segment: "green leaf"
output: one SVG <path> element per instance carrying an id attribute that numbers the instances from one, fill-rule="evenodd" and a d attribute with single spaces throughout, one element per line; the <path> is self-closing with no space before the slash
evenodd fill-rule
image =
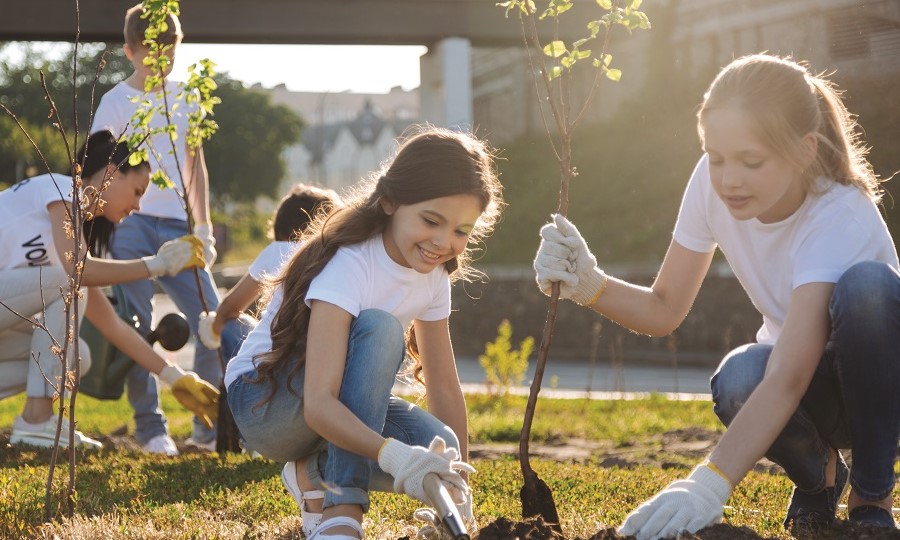
<path id="1" fill-rule="evenodd" d="M 606 10 L 611 10 L 612 8 L 612 1 L 610 0 L 596 0 L 597 4 L 602 8 Z"/>
<path id="2" fill-rule="evenodd" d="M 136 151 L 129 155 L 128 161 L 130 166 L 136 166 L 145 161 L 144 157 L 145 157 L 146 152 L 142 151 Z"/>
<path id="3" fill-rule="evenodd" d="M 618 69 L 606 69 L 605 73 L 608 79 L 617 82 L 621 79 L 622 72 Z"/>
<path id="4" fill-rule="evenodd" d="M 168 178 L 162 170 L 157 170 L 152 174 L 150 179 L 152 184 L 155 185 L 161 189 L 174 188 L 175 184 Z"/>
<path id="5" fill-rule="evenodd" d="M 571 0 L 550 0 L 548 7 L 540 16 L 539 19 L 543 20 L 544 18 L 549 17 L 558 18 L 560 14 L 571 9 L 572 5 Z"/>
<path id="6" fill-rule="evenodd" d="M 528 15 L 536 11 L 536 7 L 533 0 L 509 0 L 497 3 L 495 6 L 505 8 L 505 17 L 508 18 L 511 11 L 518 10 L 520 15 Z"/>
<path id="7" fill-rule="evenodd" d="M 643 12 L 637 11 L 628 11 L 621 23 L 630 30 L 637 29 L 650 29 L 650 22 L 647 16 Z"/>
<path id="8" fill-rule="evenodd" d="M 564 41 L 556 40 L 551 42 L 544 46 L 543 51 L 545 55 L 555 58 L 559 57 L 567 52 L 566 47 Z"/>
<path id="9" fill-rule="evenodd" d="M 639 9 L 641 5 L 643 0 L 631 0 L 630 9 L 635 10 Z"/>

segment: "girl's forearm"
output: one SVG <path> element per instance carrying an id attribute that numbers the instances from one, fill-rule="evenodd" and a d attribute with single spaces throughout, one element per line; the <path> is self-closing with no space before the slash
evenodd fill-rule
<path id="1" fill-rule="evenodd" d="M 637 285 L 609 276 L 606 289 L 601 297 L 590 308 L 629 330 L 642 334 L 652 336 L 664 336 L 669 334 L 677 328 L 683 320 L 683 315 L 670 308 L 664 299 L 652 288 Z"/>
<path id="2" fill-rule="evenodd" d="M 220 334 L 225 324 L 229 321 L 238 318 L 242 312 L 246 310 L 261 293 L 261 284 L 248 274 L 244 274 L 234 287 L 232 287 L 220 303 L 216 311 L 216 318 L 213 324 L 213 329 Z"/>
<path id="3" fill-rule="evenodd" d="M 429 411 L 453 430 L 459 440 L 460 448 L 460 456 L 462 460 L 468 461 L 468 431 L 466 403 L 462 392 L 457 384 L 455 388 L 436 391 L 432 388 L 428 388 L 427 397 Z"/>
<path id="4" fill-rule="evenodd" d="M 150 275 L 147 267 L 142 260 L 123 260 L 99 259 L 89 256 L 85 261 L 82 282 L 82 286 L 106 286 L 143 279 L 149 279 Z"/>
<path id="5" fill-rule="evenodd" d="M 379 450 L 384 442 L 384 437 L 369 428 L 362 421 L 337 399 L 329 397 L 317 397 L 312 399 L 307 399 L 305 403 L 317 403 L 316 407 L 306 408 L 304 412 L 306 422 L 314 431 L 331 443 L 343 449 L 363 456 L 377 462 Z"/>
<path id="6" fill-rule="evenodd" d="M 157 374 L 168 364 L 162 357 L 158 355 L 137 331 L 125 323 L 116 313 L 109 301 L 97 287 L 89 287 L 85 316 L 100 332 L 105 339 L 137 363 L 151 372 Z"/>
<path id="7" fill-rule="evenodd" d="M 649 287 L 636 285 L 608 276 L 605 290 L 591 308 L 617 323 L 636 332 L 653 336 L 665 336 L 674 331 L 683 321 L 689 312 L 712 261 L 713 252 L 703 253 L 691 251 L 672 240 L 654 283 Z"/>
<path id="8" fill-rule="evenodd" d="M 708 458 L 717 465 L 735 485 L 751 470 L 758 460 L 762 458 L 781 432 L 799 405 L 803 393 L 797 391 L 797 386 L 776 377 L 766 377 L 755 390 L 739 412 Z"/>

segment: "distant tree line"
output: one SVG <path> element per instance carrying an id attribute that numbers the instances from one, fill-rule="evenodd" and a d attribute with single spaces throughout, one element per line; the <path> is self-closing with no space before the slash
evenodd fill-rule
<path id="1" fill-rule="evenodd" d="M 29 44 L 21 45 L 22 56 L 10 59 L 8 43 L 0 43 L 0 102 L 13 112 L 37 144 L 54 172 L 65 173 L 69 168 L 64 145 L 48 114 L 50 109 L 41 81 L 41 73 L 59 111 L 63 126 L 71 139 L 76 121 L 82 137 L 89 127 L 92 112 L 103 94 L 131 73 L 132 67 L 122 51 L 121 44 L 81 43 L 77 51 L 78 75 L 73 78 L 74 46 L 60 58 L 47 58 L 43 51 Z M 279 198 L 278 187 L 286 172 L 282 151 L 300 140 L 304 121 L 286 106 L 272 104 L 266 92 L 248 88 L 225 73 L 215 76 L 218 87 L 215 93 L 223 102 L 215 108 L 215 119 L 220 127 L 218 133 L 204 147 L 210 178 L 212 205 L 220 207 L 231 201 L 252 201 L 261 195 Z M 47 172 L 38 154 L 12 118 L 0 113 L 0 184 L 10 185 L 23 177 Z M 94 88 L 93 82 L 102 58 L 106 59 Z M 73 100 L 73 84 L 78 98 Z"/>

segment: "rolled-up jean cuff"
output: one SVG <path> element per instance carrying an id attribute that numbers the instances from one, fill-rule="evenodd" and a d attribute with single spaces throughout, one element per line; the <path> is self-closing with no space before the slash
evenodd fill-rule
<path id="1" fill-rule="evenodd" d="M 854 480 L 851 474 L 850 483 L 852 492 L 857 496 L 865 501 L 881 501 L 893 493 L 894 484 L 892 481 L 891 485 L 881 492 L 870 492 L 864 489 L 861 489 L 858 483 L 854 481 Z"/>
<path id="2" fill-rule="evenodd" d="M 364 514 L 369 511 L 369 496 L 368 492 L 359 488 L 333 488 L 326 491 L 326 507 L 345 504 L 361 506 Z"/>
<path id="3" fill-rule="evenodd" d="M 322 489 L 325 484 L 321 472 L 320 460 L 324 461 L 325 448 L 327 447 L 327 443 L 323 438 L 320 450 L 306 457 L 306 462 L 305 467 L 308 480 L 315 486 L 320 486 L 316 489 Z"/>

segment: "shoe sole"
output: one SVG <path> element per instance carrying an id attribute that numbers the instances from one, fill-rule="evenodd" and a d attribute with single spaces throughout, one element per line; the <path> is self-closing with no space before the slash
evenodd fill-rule
<path id="1" fill-rule="evenodd" d="M 44 448 L 51 448 L 55 445 L 53 440 L 49 440 L 45 437 L 23 435 L 13 435 L 10 440 L 11 445 L 22 444 Z M 100 449 L 104 446 L 98 441 L 91 439 L 76 442 L 77 447 L 88 449 Z M 69 447 L 69 442 L 65 441 L 59 441 L 59 447 L 65 448 Z"/>

